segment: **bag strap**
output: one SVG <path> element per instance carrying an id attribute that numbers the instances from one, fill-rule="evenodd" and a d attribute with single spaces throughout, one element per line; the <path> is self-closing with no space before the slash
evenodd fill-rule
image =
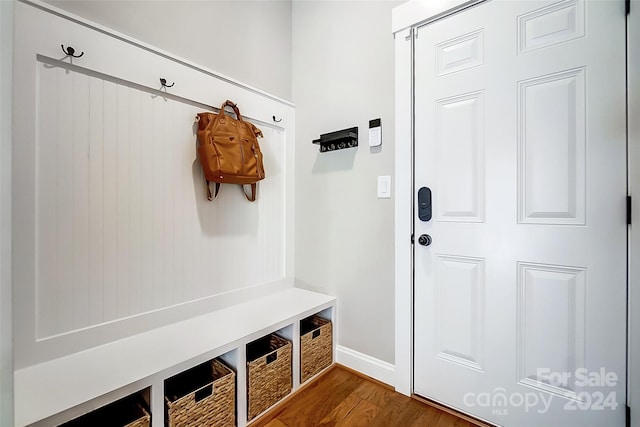
<path id="1" fill-rule="evenodd" d="M 227 100 L 221 105 L 219 115 L 224 117 L 225 113 L 225 107 L 229 106 L 230 108 L 231 106 L 233 110 L 236 115 L 236 116 L 239 121 L 243 121 L 242 117 L 238 108 L 236 104 L 229 100 Z"/>
<path id="2" fill-rule="evenodd" d="M 240 185 L 248 201 L 253 202 L 256 200 L 257 192 L 257 184 L 251 184 L 251 194 L 249 195 L 246 190 L 244 185 Z M 215 183 L 215 192 L 212 194 L 209 184 L 211 183 L 205 179 L 208 200 L 211 201 L 218 195 L 221 184 L 219 183 Z"/>
<path id="3" fill-rule="evenodd" d="M 212 194 L 209 184 L 211 183 L 205 178 L 205 182 L 207 191 L 207 197 L 209 201 L 211 201 L 215 198 L 216 198 L 219 192 L 220 187 L 220 183 L 215 183 L 215 191 L 213 195 Z"/>
<path id="4" fill-rule="evenodd" d="M 253 202 L 256 200 L 257 192 L 257 184 L 253 183 L 255 184 L 251 184 L 251 194 L 249 195 L 246 190 L 244 185 L 241 185 L 243 191 L 248 201 Z M 205 179 L 208 200 L 211 201 L 217 197 L 221 184 L 219 183 L 215 183 L 215 192 L 212 194 L 209 184 L 211 183 Z"/>
<path id="5" fill-rule="evenodd" d="M 264 136 L 261 130 L 258 128 L 252 123 L 248 122 L 252 131 L 256 138 L 260 137 L 263 138 L 264 138 Z"/>
<path id="6" fill-rule="evenodd" d="M 241 185 L 243 191 L 248 201 L 253 202 L 256 200 L 257 192 L 257 185 L 258 184 L 254 183 L 249 185 L 251 185 L 251 195 L 247 194 L 247 192 L 244 185 Z"/>

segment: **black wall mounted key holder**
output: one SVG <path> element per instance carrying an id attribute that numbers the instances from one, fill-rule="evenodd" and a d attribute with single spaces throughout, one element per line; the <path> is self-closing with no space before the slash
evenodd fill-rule
<path id="1" fill-rule="evenodd" d="M 358 146 L 358 127 L 351 128 L 325 134 L 321 134 L 319 139 L 313 140 L 312 143 L 320 145 L 320 152 L 324 152 L 356 147 Z"/>

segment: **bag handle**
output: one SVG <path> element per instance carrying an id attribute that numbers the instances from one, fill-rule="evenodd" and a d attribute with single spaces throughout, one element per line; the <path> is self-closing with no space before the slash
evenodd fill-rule
<path id="1" fill-rule="evenodd" d="M 236 116 L 239 121 L 243 121 L 242 117 L 238 108 L 236 104 L 229 100 L 227 100 L 221 105 L 219 115 L 224 116 L 225 114 L 225 107 L 230 106 L 228 107 L 232 107 L 233 110 L 236 115 Z"/>

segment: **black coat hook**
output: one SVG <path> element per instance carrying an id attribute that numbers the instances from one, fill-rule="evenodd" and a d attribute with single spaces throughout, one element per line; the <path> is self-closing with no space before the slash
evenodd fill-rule
<path id="1" fill-rule="evenodd" d="M 167 80 L 164 78 L 160 78 L 160 82 L 162 86 L 167 88 L 172 87 L 176 84 L 175 83 L 174 81 L 171 85 L 167 85 Z"/>
<path id="2" fill-rule="evenodd" d="M 81 52 L 79 55 L 75 55 L 75 50 L 73 47 L 69 46 L 65 49 L 64 45 L 61 44 L 61 47 L 64 53 L 68 56 L 70 56 L 74 58 L 79 58 L 83 56 L 85 52 Z"/>
<path id="3" fill-rule="evenodd" d="M 275 115 L 273 116 L 272 117 L 274 122 L 278 123 L 282 121 L 284 119 L 280 118 L 281 119 L 277 120 Z"/>

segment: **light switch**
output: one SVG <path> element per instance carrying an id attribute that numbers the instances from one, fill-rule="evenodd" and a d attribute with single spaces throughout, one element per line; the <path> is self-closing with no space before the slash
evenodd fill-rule
<path id="1" fill-rule="evenodd" d="M 377 195 L 378 198 L 391 198 L 391 176 L 378 176 Z"/>

